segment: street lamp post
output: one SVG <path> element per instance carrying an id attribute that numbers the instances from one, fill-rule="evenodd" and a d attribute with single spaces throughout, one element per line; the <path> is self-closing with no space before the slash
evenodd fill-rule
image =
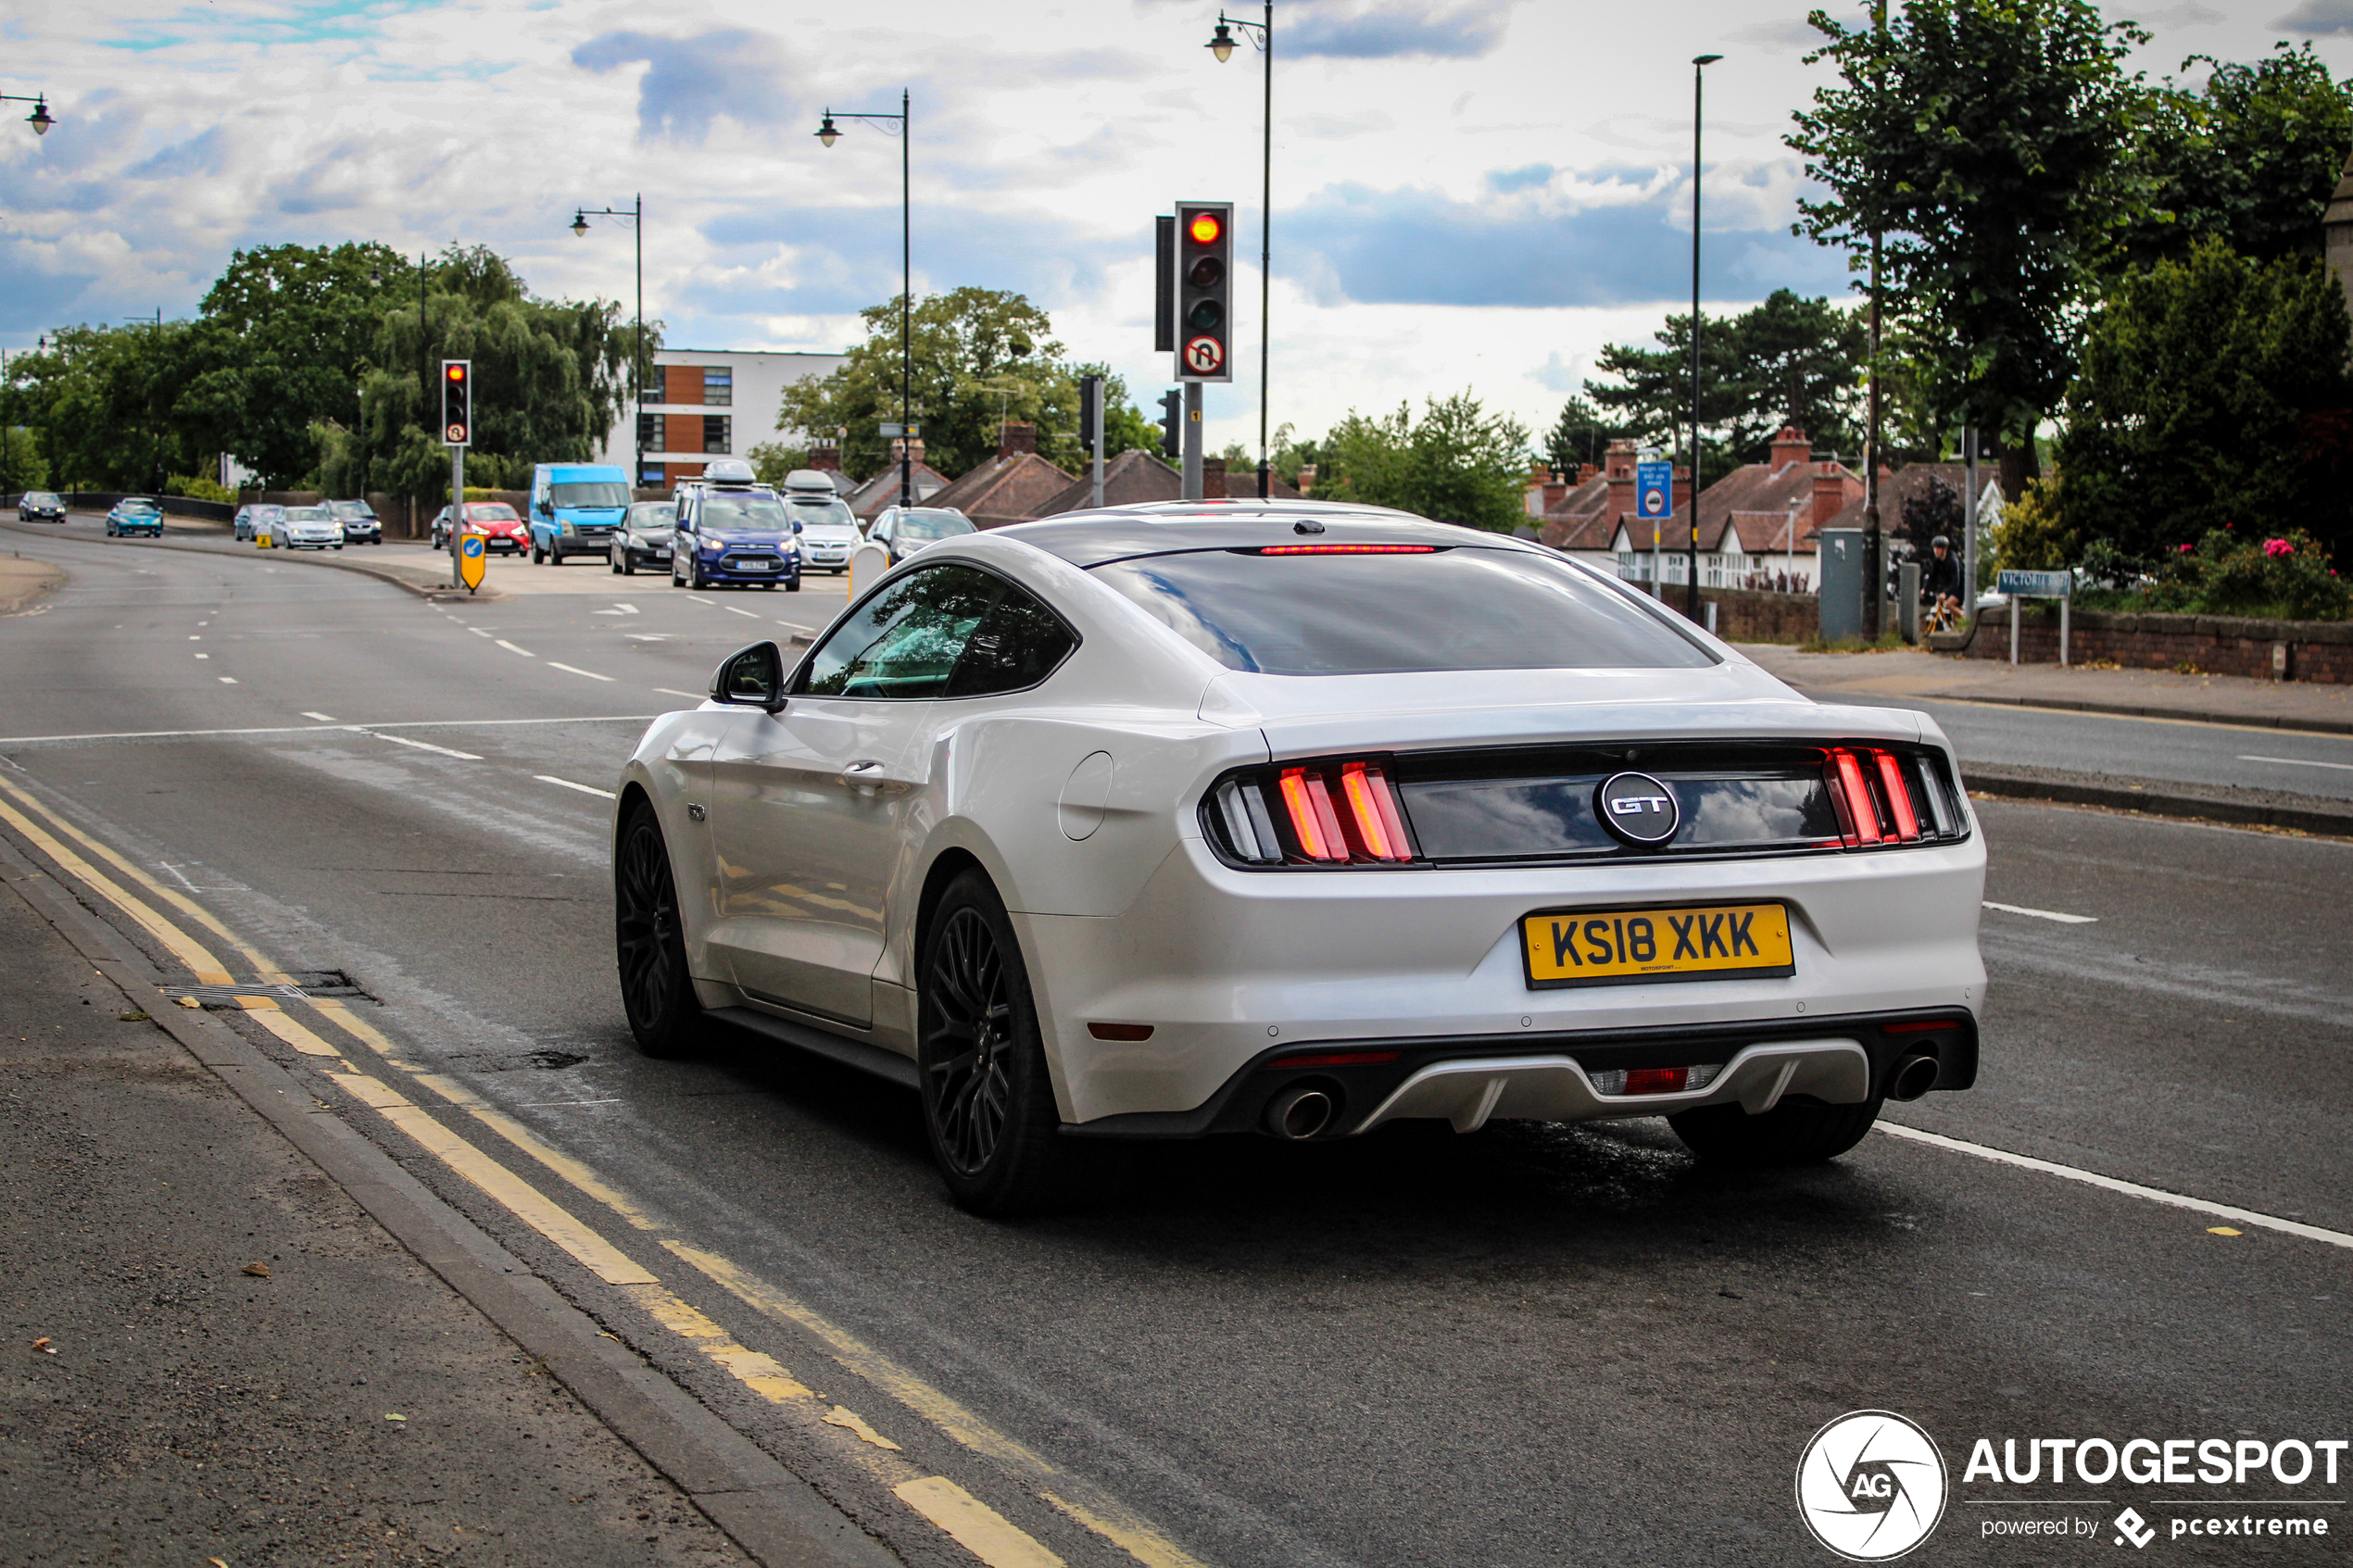
<path id="1" fill-rule="evenodd" d="M 839 119 L 862 121 L 887 128 L 895 123 L 902 146 L 902 391 L 900 443 L 901 447 L 900 505 L 904 508 L 912 507 L 911 402 L 912 398 L 912 323 L 911 156 L 912 123 L 910 94 L 902 89 L 902 109 L 897 114 L 843 112 Z M 829 150 L 842 134 L 836 125 L 836 112 L 826 107 L 815 136 Z"/>
<path id="2" fill-rule="evenodd" d="M 1229 29 L 1240 27 L 1263 56 L 1264 104 L 1262 159 L 1262 282 L 1260 433 L 1261 460 L 1258 466 L 1258 495 L 1263 500 L 1271 495 L 1271 470 L 1268 445 L 1268 396 L 1270 342 L 1271 175 L 1271 105 L 1273 0 L 1265 0 L 1263 21 L 1255 22 L 1227 17 L 1221 9 L 1212 40 L 1206 45 L 1221 64 L 1229 59 L 1237 45 Z"/>
<path id="3" fill-rule="evenodd" d="M 1698 508 L 1701 486 L 1701 358 L 1702 149 L 1704 69 L 1722 58 L 1721 55 L 1707 54 L 1694 57 L 1694 143 L 1692 203 L 1691 475 L 1691 508 L 1687 524 L 1687 618 L 1697 623 L 1702 618 L 1697 545 Z"/>
<path id="4" fill-rule="evenodd" d="M 635 242 L 635 322 L 633 348 L 631 420 L 635 458 L 630 483 L 632 494 L 644 482 L 645 467 L 644 426 L 645 355 L 643 323 L 643 265 L 642 194 L 634 198 L 632 209 L 577 207 L 570 229 L 578 238 L 586 236 L 590 217 L 611 217 L 631 221 Z"/>
<path id="5" fill-rule="evenodd" d="M 31 125 L 37 136 L 44 136 L 56 121 L 45 107 L 45 94 L 31 97 L 0 94 L 0 102 L 31 103 L 35 106 L 31 113 L 27 116 L 27 123 Z"/>

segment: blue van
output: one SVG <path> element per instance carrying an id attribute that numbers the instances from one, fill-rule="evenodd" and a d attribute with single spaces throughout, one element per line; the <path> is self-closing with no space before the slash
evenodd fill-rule
<path id="1" fill-rule="evenodd" d="M 532 560 L 536 565 L 551 560 L 560 565 L 567 556 L 582 555 L 607 560 L 611 541 L 621 524 L 631 498 L 626 472 L 622 467 L 592 464 L 541 464 L 535 467 L 527 514 Z"/>

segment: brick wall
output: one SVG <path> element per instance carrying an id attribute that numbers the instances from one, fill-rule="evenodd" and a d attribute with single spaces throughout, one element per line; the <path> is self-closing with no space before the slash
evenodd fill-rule
<path id="1" fill-rule="evenodd" d="M 2202 672 L 2269 679 L 2284 674 L 2288 679 L 2333 684 L 2353 683 L 2353 622 L 2284 621 L 2231 617 L 2079 612 L 2071 615 L 2070 660 L 2078 665 L 2108 659 L 2124 667 L 2169 670 L 2187 666 Z M 2056 604 L 2030 600 L 2019 627 L 2021 662 L 2057 663 L 2059 622 Z M 1969 646 L 1961 649 L 1957 637 L 1931 638 L 1931 646 L 1981 659 L 2007 659 L 2009 644 L 2008 606 L 1982 610 L 1980 628 Z"/>
<path id="2" fill-rule="evenodd" d="M 1819 599 L 1817 596 L 1747 590 L 1701 589 L 1703 626 L 1707 605 L 1715 605 L 1718 620 L 1716 634 L 1726 641 L 1796 645 L 1816 636 L 1819 628 Z M 1684 609 L 1686 590 L 1681 584 L 1667 583 L 1663 602 L 1680 613 Z"/>

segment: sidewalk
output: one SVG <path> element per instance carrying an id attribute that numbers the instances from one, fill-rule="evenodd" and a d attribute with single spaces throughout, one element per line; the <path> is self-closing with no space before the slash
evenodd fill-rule
<path id="1" fill-rule="evenodd" d="M 1916 651 L 1812 655 L 1779 645 L 1741 645 L 1741 651 L 1766 671 L 1801 689 L 1828 697 L 1849 695 L 1970 701 L 2333 734 L 2353 734 L 2353 685 L 2260 681 L 2225 675 L 2183 675 L 2166 671 L 2101 670 L 1989 660 Z"/>
<path id="2" fill-rule="evenodd" d="M 741 1564 L 747 1560 L 681 1493 L 374 1221 L 94 968 L 11 886 L 0 892 L 0 1164 L 12 1178 L 0 1234 L 10 1273 L 0 1324 L 0 1563 L 287 1563 Z"/>
<path id="3" fill-rule="evenodd" d="M 65 573 L 54 565 L 12 555 L 0 558 L 0 615 L 13 614 L 24 610 L 65 581 Z"/>

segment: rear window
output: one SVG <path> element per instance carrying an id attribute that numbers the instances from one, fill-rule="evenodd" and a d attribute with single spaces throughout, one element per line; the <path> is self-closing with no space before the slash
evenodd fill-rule
<path id="1" fill-rule="evenodd" d="M 963 514 L 948 509 L 920 510 L 911 509 L 900 514 L 893 529 L 895 538 L 912 541 L 934 541 L 977 531 Z"/>
<path id="2" fill-rule="evenodd" d="M 1426 553 L 1262 555 L 1253 550 L 1215 550 L 1131 558 L 1090 569 L 1101 579 L 1230 670 L 1282 675 L 1324 675 L 1517 669 L 1690 668 L 1716 662 L 1705 649 L 1619 593 L 1558 560 L 1522 551 L 1450 546 Z"/>

